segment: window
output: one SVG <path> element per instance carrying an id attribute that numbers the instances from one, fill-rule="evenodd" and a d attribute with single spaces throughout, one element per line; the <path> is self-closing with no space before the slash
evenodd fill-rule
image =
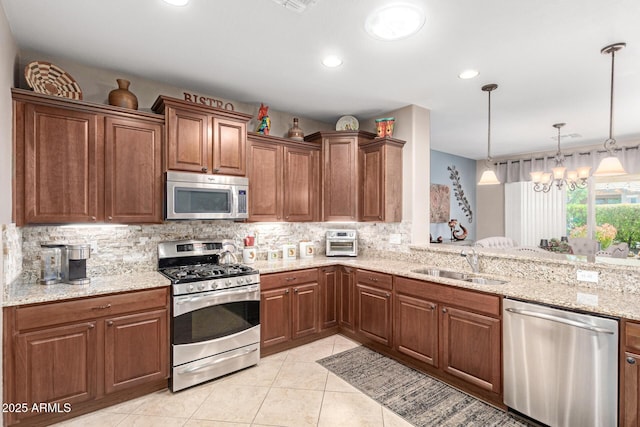
<path id="1" fill-rule="evenodd" d="M 594 177 L 589 188 L 572 192 L 567 192 L 567 232 L 570 236 L 581 237 L 592 236 L 600 242 L 601 249 L 605 249 L 613 243 L 627 243 L 632 252 L 637 252 L 640 248 L 640 175 L 625 175 L 617 177 Z M 594 207 L 593 212 L 590 212 L 590 199 Z"/>

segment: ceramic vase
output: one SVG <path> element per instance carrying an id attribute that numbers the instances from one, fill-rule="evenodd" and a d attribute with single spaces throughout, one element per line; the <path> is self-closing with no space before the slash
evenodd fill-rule
<path id="1" fill-rule="evenodd" d="M 122 79 L 116 79 L 119 88 L 113 90 L 109 93 L 108 100 L 109 104 L 115 106 L 136 110 L 137 110 L 138 106 L 138 101 L 136 95 L 129 91 L 130 80 Z"/>

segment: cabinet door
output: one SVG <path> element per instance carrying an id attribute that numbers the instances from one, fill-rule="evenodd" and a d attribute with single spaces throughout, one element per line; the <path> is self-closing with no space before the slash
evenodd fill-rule
<path id="1" fill-rule="evenodd" d="M 501 323 L 499 319 L 489 317 L 466 311 L 448 307 L 443 307 L 441 313 L 441 345 L 442 351 L 441 358 L 443 370 L 448 373 L 484 389 L 497 393 L 501 392 Z"/>
<path id="2" fill-rule="evenodd" d="M 282 146 L 273 144 L 249 140 L 249 168 L 248 173 L 251 189 L 249 192 L 249 221 L 282 221 Z"/>
<path id="3" fill-rule="evenodd" d="M 211 156 L 211 140 L 209 124 L 209 115 L 172 107 L 168 107 L 166 115 L 167 121 L 165 125 L 168 131 L 167 139 L 167 169 L 174 170 L 196 172 L 208 172 L 212 169 Z"/>
<path id="4" fill-rule="evenodd" d="M 213 173 L 217 174 L 246 176 L 246 123 L 239 121 L 224 118 L 212 117 L 213 147 Z"/>
<path id="5" fill-rule="evenodd" d="M 320 291 L 321 303 L 321 328 L 325 329 L 333 327 L 338 324 L 338 302 L 339 288 L 337 267 L 327 267 L 321 269 L 320 282 L 321 287 Z"/>
<path id="6" fill-rule="evenodd" d="M 292 309 L 292 321 L 293 325 L 292 334 L 292 339 L 295 339 L 310 335 L 316 334 L 320 331 L 319 322 L 319 283 L 307 283 L 309 284 L 299 285 L 292 288 L 293 292 Z"/>
<path id="7" fill-rule="evenodd" d="M 383 220 L 384 204 L 384 200 L 383 196 L 384 192 L 383 151 L 383 146 L 379 145 L 373 148 L 365 148 L 360 150 L 360 184 L 361 190 L 359 194 L 360 200 L 360 221 L 379 221 Z"/>
<path id="8" fill-rule="evenodd" d="M 38 331 L 18 334 L 15 339 L 16 351 L 14 376 L 16 383 L 15 402 L 32 404 L 44 402 L 48 403 L 73 404 L 94 399 L 96 395 L 97 365 L 97 355 L 96 326 L 95 322 L 85 322 L 83 323 L 44 329 Z M 31 415 L 37 415 L 36 411 Z"/>
<path id="9" fill-rule="evenodd" d="M 25 223 L 36 223 L 92 222 L 101 219 L 102 205 L 102 187 L 99 181 L 99 171 L 103 166 L 103 118 L 95 114 L 33 104 L 26 104 L 25 109 L 24 156 L 24 183 Z"/>
<path id="10" fill-rule="evenodd" d="M 261 292 L 261 308 L 260 312 L 261 320 L 261 347 L 265 348 L 274 345 L 286 342 L 291 339 L 291 319 L 290 300 L 289 296 L 290 292 L 288 288 L 265 291 Z"/>
<path id="11" fill-rule="evenodd" d="M 430 365 L 438 368 L 438 320 L 437 303 L 400 294 L 396 294 L 395 299 L 394 345 L 398 351 Z"/>
<path id="12" fill-rule="evenodd" d="M 323 204 L 324 208 L 323 221 L 357 221 L 357 187 L 358 183 L 357 164 L 357 158 L 358 150 L 356 137 L 347 137 L 334 136 L 323 139 L 324 162 L 323 169 Z"/>
<path id="13" fill-rule="evenodd" d="M 342 267 L 338 269 L 338 277 L 339 293 L 338 298 L 339 302 L 338 311 L 338 322 L 340 327 L 353 332 L 354 330 L 354 290 L 355 271 L 348 267 Z"/>
<path id="14" fill-rule="evenodd" d="M 356 333 L 372 340 L 391 347 L 392 330 L 391 315 L 392 312 L 391 293 L 386 290 L 371 287 L 356 283 L 356 304 L 357 310 Z"/>
<path id="15" fill-rule="evenodd" d="M 145 383 L 168 378 L 169 369 L 168 316 L 167 309 L 105 319 L 105 392 L 109 393 L 141 385 Z"/>
<path id="16" fill-rule="evenodd" d="M 640 426 L 640 356 L 632 353 L 625 352 L 622 370 L 622 378 L 623 384 L 622 395 L 625 399 L 622 403 L 621 423 L 621 427 L 636 427 Z"/>
<path id="17" fill-rule="evenodd" d="M 162 126 L 158 124 L 126 119 L 106 117 L 105 126 L 105 213 L 107 222 L 136 223 L 158 223 L 162 222 L 163 181 L 161 160 L 162 140 Z"/>
<path id="18" fill-rule="evenodd" d="M 284 147 L 284 160 L 283 177 L 284 199 L 283 212 L 285 221 L 314 221 L 318 219 L 318 204 L 319 154 L 317 150 L 299 149 L 288 147 Z"/>

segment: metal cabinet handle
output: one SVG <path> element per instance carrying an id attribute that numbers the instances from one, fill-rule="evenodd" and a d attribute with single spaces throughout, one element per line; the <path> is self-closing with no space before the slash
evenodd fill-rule
<path id="1" fill-rule="evenodd" d="M 96 221 L 97 218 L 94 216 L 92 216 L 91 219 L 92 221 Z"/>
<path id="2" fill-rule="evenodd" d="M 285 294 L 289 294 L 289 289 L 286 289 L 285 292 Z"/>
<path id="3" fill-rule="evenodd" d="M 294 293 L 298 293 L 298 289 L 296 288 L 294 288 Z"/>
<path id="4" fill-rule="evenodd" d="M 214 168 L 213 171 L 215 173 L 217 173 L 221 170 L 218 168 Z"/>
<path id="5" fill-rule="evenodd" d="M 430 307 L 431 310 L 435 310 L 436 307 L 435 304 L 431 304 Z"/>
<path id="6" fill-rule="evenodd" d="M 442 311 L 442 313 L 447 313 L 447 309 L 445 308 L 443 308 Z"/>
<path id="7" fill-rule="evenodd" d="M 91 308 L 94 310 L 98 310 L 107 309 L 111 307 L 111 304 L 109 303 L 105 305 L 101 305 L 96 307 Z"/>
<path id="8" fill-rule="evenodd" d="M 206 172 L 208 171 L 208 167 L 203 167 L 201 168 L 202 172 Z"/>
<path id="9" fill-rule="evenodd" d="M 111 221 L 112 221 L 113 217 L 112 219 L 112 216 L 108 216 L 108 220 Z"/>
<path id="10" fill-rule="evenodd" d="M 88 325 L 88 329 L 94 329 L 95 327 L 95 325 L 91 323 L 89 324 Z"/>
<path id="11" fill-rule="evenodd" d="M 373 277 L 369 277 L 369 280 L 373 282 L 378 282 L 378 279 Z"/>
<path id="12" fill-rule="evenodd" d="M 114 322 L 112 321 L 107 321 L 107 326 L 113 326 Z"/>
<path id="13" fill-rule="evenodd" d="M 636 361 L 633 357 L 627 357 L 626 360 L 628 364 L 633 365 L 637 362 Z"/>
<path id="14" fill-rule="evenodd" d="M 284 279 L 286 280 L 284 281 L 292 281 L 297 279 L 297 277 L 289 277 Z"/>

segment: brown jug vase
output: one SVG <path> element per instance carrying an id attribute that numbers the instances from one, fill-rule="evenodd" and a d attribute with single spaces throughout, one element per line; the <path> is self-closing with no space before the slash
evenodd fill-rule
<path id="1" fill-rule="evenodd" d="M 118 84 L 118 88 L 113 90 L 109 93 L 108 100 L 109 104 L 115 106 L 136 110 L 137 110 L 138 106 L 138 101 L 136 95 L 128 90 L 131 81 L 124 79 L 116 79 Z"/>

